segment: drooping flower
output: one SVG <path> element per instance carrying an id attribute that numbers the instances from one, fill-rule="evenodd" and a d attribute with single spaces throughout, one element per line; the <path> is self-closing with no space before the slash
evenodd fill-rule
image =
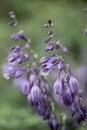
<path id="1" fill-rule="evenodd" d="M 4 64 L 2 68 L 3 74 L 3 76 L 7 79 L 8 79 L 14 76 L 14 75 L 16 71 L 16 65 L 14 64 Z"/>
<path id="2" fill-rule="evenodd" d="M 58 130 L 58 123 L 56 119 L 54 117 L 53 119 L 49 119 L 48 122 L 48 124 L 51 130 Z"/>
<path id="3" fill-rule="evenodd" d="M 45 47 L 45 51 L 50 51 L 54 49 L 56 44 L 55 43 L 53 40 L 52 42 Z"/>
<path id="4" fill-rule="evenodd" d="M 14 82 L 13 83 L 15 87 L 19 89 L 22 93 L 22 94 L 27 95 L 28 95 L 31 89 L 30 84 L 26 77 L 21 76 L 21 77 L 14 79 Z"/>
<path id="5" fill-rule="evenodd" d="M 51 35 L 45 39 L 45 43 L 48 43 L 53 37 L 53 35 Z"/>
<path id="6" fill-rule="evenodd" d="M 25 41 L 27 41 L 27 39 L 22 31 L 18 32 L 17 32 L 12 35 L 11 34 L 11 39 L 16 40 L 14 41 L 21 39 Z"/>

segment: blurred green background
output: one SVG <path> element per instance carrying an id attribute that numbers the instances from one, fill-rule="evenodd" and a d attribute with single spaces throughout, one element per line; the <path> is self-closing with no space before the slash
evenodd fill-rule
<path id="1" fill-rule="evenodd" d="M 87 0 L 0 0 L 0 65 L 2 69 L 2 65 L 6 62 L 6 57 L 8 49 L 11 45 L 16 44 L 15 42 L 11 41 L 10 36 L 14 32 L 18 31 L 18 28 L 14 28 L 8 27 L 8 21 L 10 21 L 10 19 L 8 15 L 9 11 L 13 10 L 16 14 L 20 29 L 23 29 L 27 37 L 30 37 L 32 40 L 31 45 L 36 52 L 37 52 L 39 56 L 38 61 L 42 56 L 46 55 L 44 52 L 44 38 L 47 37 L 46 31 L 43 27 L 43 24 L 47 22 L 48 19 L 52 19 L 52 20 L 54 24 L 54 32 L 56 40 L 60 40 L 61 43 L 67 47 L 69 51 L 69 55 L 66 59 L 72 66 L 77 67 L 83 63 L 84 62 L 86 62 L 87 48 L 87 36 L 86 38 L 83 34 L 83 30 L 87 27 L 87 21 L 85 18 L 84 8 L 87 7 Z M 36 114 L 34 109 L 29 108 L 27 102 L 26 97 L 21 94 L 18 90 L 14 88 L 12 84 L 12 80 L 6 81 L 2 76 L 2 70 L 0 70 L 0 130 L 31 130 L 29 129 L 36 130 L 45 129 L 45 130 L 49 129 L 45 121 L 44 123 L 41 118 Z M 71 125 L 72 120 L 67 119 L 67 130 L 72 130 Z M 60 116 L 59 113 L 63 111 L 58 106 L 57 109 L 57 116 L 59 120 Z M 83 127 L 82 123 L 77 129 L 80 130 L 86 130 L 87 125 Z"/>

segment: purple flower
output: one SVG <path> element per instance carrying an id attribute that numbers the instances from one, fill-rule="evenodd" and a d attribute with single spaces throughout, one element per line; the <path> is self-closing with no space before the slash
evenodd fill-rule
<path id="1" fill-rule="evenodd" d="M 66 86 L 66 88 L 64 89 L 62 97 L 63 97 L 63 101 L 66 106 L 69 106 L 73 101 L 73 96 L 69 87 L 70 86 Z"/>
<path id="2" fill-rule="evenodd" d="M 66 47 L 64 47 L 61 43 L 57 42 L 56 41 L 56 46 L 57 44 L 59 48 L 65 53 L 69 52 L 68 51 Z"/>
<path id="3" fill-rule="evenodd" d="M 77 79 L 72 76 L 71 76 L 69 81 L 70 87 L 72 93 L 76 93 L 78 90 L 78 83 Z"/>
<path id="4" fill-rule="evenodd" d="M 13 11 L 11 11 L 10 10 L 9 15 L 11 18 L 15 18 L 15 15 Z"/>
<path id="5" fill-rule="evenodd" d="M 7 79 L 11 78 L 13 75 L 14 77 L 14 75 L 16 71 L 16 65 L 14 64 L 7 64 L 3 65 L 3 69 L 2 67 L 4 74 L 3 76 Z"/>
<path id="6" fill-rule="evenodd" d="M 64 65 L 63 61 L 59 61 L 58 68 L 59 71 L 63 70 L 65 66 Z"/>
<path id="7" fill-rule="evenodd" d="M 49 51 L 50 49 L 50 51 L 54 49 L 55 47 L 55 42 L 54 41 L 52 42 L 45 47 L 45 51 Z"/>
<path id="8" fill-rule="evenodd" d="M 54 93 L 59 94 L 63 93 L 62 92 L 62 82 L 59 78 L 55 81 L 54 86 Z"/>
<path id="9" fill-rule="evenodd" d="M 45 43 L 48 43 L 53 37 L 53 35 L 51 35 L 45 39 Z"/>
<path id="10" fill-rule="evenodd" d="M 28 94 L 27 98 L 28 102 L 28 103 L 31 107 L 35 105 L 35 100 L 32 94 L 33 93 Z"/>
<path id="11" fill-rule="evenodd" d="M 53 24 L 52 20 L 49 19 L 47 23 L 47 24 L 44 25 L 44 27 L 49 28 L 47 27 L 52 27 L 53 25 Z"/>
<path id="12" fill-rule="evenodd" d="M 28 53 L 25 53 L 24 56 L 24 60 L 29 60 L 30 59 L 30 55 L 32 54 Z"/>
<path id="13" fill-rule="evenodd" d="M 21 32 L 18 32 L 14 33 L 11 37 L 11 39 L 16 40 L 14 41 L 21 39 L 25 41 L 27 41 L 26 37 L 24 36 L 23 32 L 19 31 Z"/>
<path id="14" fill-rule="evenodd" d="M 16 45 L 17 46 L 12 46 L 11 49 L 13 52 L 19 52 L 20 50 L 20 46 Z"/>
<path id="15" fill-rule="evenodd" d="M 49 59 L 49 57 L 42 57 L 40 60 L 40 62 L 41 64 L 46 63 Z"/>
<path id="16" fill-rule="evenodd" d="M 81 121 L 85 121 L 86 118 L 87 120 L 87 115 L 85 107 L 81 106 L 81 107 L 78 111 L 77 121 L 78 125 Z"/>
<path id="17" fill-rule="evenodd" d="M 75 95 L 74 100 L 71 105 L 70 107 L 71 115 L 74 116 L 74 115 L 77 111 L 79 106 L 79 99 L 77 95 Z"/>
<path id="18" fill-rule="evenodd" d="M 33 98 L 35 101 L 40 99 L 41 97 L 41 93 L 40 89 L 37 85 L 33 85 L 35 86 L 32 86 L 31 93 L 33 97 Z"/>
<path id="19" fill-rule="evenodd" d="M 11 62 L 12 62 L 16 61 L 17 58 L 21 56 L 20 55 L 19 52 L 15 52 L 17 53 L 9 53 L 8 57 L 8 61 Z"/>
<path id="20" fill-rule="evenodd" d="M 49 26 L 53 26 L 52 20 L 49 19 L 48 22 Z"/>
<path id="21" fill-rule="evenodd" d="M 25 67 L 20 67 L 22 68 L 18 68 L 15 73 L 15 78 L 18 78 L 23 75 L 23 73 L 25 69 Z"/>
<path id="22" fill-rule="evenodd" d="M 37 103 L 36 108 L 38 114 L 43 117 L 44 120 L 48 119 L 50 114 L 50 111 L 44 98 L 42 101 Z"/>
<path id="23" fill-rule="evenodd" d="M 63 124 L 61 130 L 66 130 L 66 128 L 65 124 Z"/>
<path id="24" fill-rule="evenodd" d="M 16 26 L 17 24 L 17 22 L 15 21 L 11 21 L 7 24 L 11 26 Z"/>
<path id="25" fill-rule="evenodd" d="M 16 61 L 19 65 L 20 64 L 23 62 L 24 58 L 22 57 L 18 57 Z"/>
<path id="26" fill-rule="evenodd" d="M 53 31 L 53 30 L 49 31 L 48 30 L 48 35 L 52 35 Z"/>
<path id="27" fill-rule="evenodd" d="M 58 123 L 56 119 L 54 117 L 53 119 L 49 119 L 48 122 L 48 124 L 51 130 L 58 130 Z"/>
<path id="28" fill-rule="evenodd" d="M 87 36 L 87 28 L 85 29 L 84 30 L 84 35 Z"/>
<path id="29" fill-rule="evenodd" d="M 44 64 L 41 68 L 40 75 L 46 76 L 50 74 L 48 73 L 51 73 L 52 70 L 53 72 L 54 66 L 52 63 L 46 63 L 48 64 Z"/>
<path id="30" fill-rule="evenodd" d="M 18 77 L 20 78 L 16 78 L 14 81 L 14 86 L 15 86 L 23 93 L 21 94 L 28 95 L 30 91 L 30 86 L 29 82 L 26 77 Z"/>

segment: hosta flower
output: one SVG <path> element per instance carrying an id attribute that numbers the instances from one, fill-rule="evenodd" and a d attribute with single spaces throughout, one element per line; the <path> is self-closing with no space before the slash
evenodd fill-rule
<path id="1" fill-rule="evenodd" d="M 45 43 L 48 43 L 53 37 L 53 35 L 51 35 L 45 39 Z"/>
<path id="2" fill-rule="evenodd" d="M 58 65 L 58 69 L 59 71 L 63 70 L 65 66 L 64 65 L 63 61 L 59 61 Z"/>
<path id="3" fill-rule="evenodd" d="M 22 93 L 22 94 L 27 95 L 29 94 L 31 88 L 30 87 L 29 81 L 28 81 L 26 77 L 19 77 L 21 78 L 16 78 L 14 81 L 14 86 L 19 89 Z"/>
<path id="4" fill-rule="evenodd" d="M 15 21 L 11 21 L 7 24 L 11 26 L 16 26 L 17 24 L 17 22 Z"/>
<path id="5" fill-rule="evenodd" d="M 33 85 L 35 86 L 32 86 L 31 90 L 31 94 L 34 100 L 34 101 L 38 101 L 41 97 L 42 95 L 40 89 L 37 85 Z"/>
<path id="6" fill-rule="evenodd" d="M 8 61 L 11 62 L 17 61 L 15 60 L 18 59 L 19 56 L 20 58 L 20 53 L 18 52 L 14 52 L 16 53 L 9 53 L 8 57 Z"/>
<path id="7" fill-rule="evenodd" d="M 53 119 L 49 119 L 48 121 L 48 125 L 49 125 L 51 130 L 58 130 L 58 126 L 59 126 L 57 121 L 54 117 Z"/>
<path id="8" fill-rule="evenodd" d="M 63 86 L 62 85 L 62 81 L 59 79 L 57 79 L 54 84 L 54 93 L 59 94 L 63 93 L 62 92 Z"/>
<path id="9" fill-rule="evenodd" d="M 44 98 L 42 101 L 37 103 L 36 108 L 38 114 L 43 117 L 44 120 L 48 119 L 50 115 L 50 111 Z"/>
<path id="10" fill-rule="evenodd" d="M 77 118 L 78 125 L 81 121 L 85 121 L 87 118 L 87 113 L 85 107 L 81 106 L 77 113 L 78 113 Z"/>
<path id="11" fill-rule="evenodd" d="M 8 79 L 14 76 L 14 75 L 16 71 L 16 65 L 14 64 L 8 64 L 10 63 L 3 65 L 2 72 L 3 70 L 3 76 L 7 79 Z"/>
<path id="12" fill-rule="evenodd" d="M 67 53 L 68 51 L 66 47 L 65 47 L 60 43 L 58 42 L 60 41 L 56 42 L 56 46 L 57 44 L 58 46 L 62 51 L 62 52 Z"/>
<path id="13" fill-rule="evenodd" d="M 21 68 L 17 68 L 15 72 L 15 76 L 14 74 L 15 78 L 17 78 L 23 75 L 23 73 L 25 69 L 25 67 L 19 67 Z"/>
<path id="14" fill-rule="evenodd" d="M 11 39 L 16 40 L 14 41 L 21 39 L 25 41 L 27 41 L 26 37 L 25 36 L 21 30 L 20 32 L 18 32 L 14 33 L 11 37 Z"/>
<path id="15" fill-rule="evenodd" d="M 45 51 L 50 51 L 54 49 L 55 47 L 55 42 L 54 41 L 52 42 L 45 47 Z"/>

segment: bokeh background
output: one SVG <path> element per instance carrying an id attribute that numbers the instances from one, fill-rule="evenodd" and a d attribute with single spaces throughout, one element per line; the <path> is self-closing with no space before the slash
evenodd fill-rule
<path id="1" fill-rule="evenodd" d="M 3 78 L 2 73 L 2 65 L 6 62 L 6 58 L 8 49 L 11 45 L 16 44 L 15 42 L 11 41 L 10 36 L 11 35 L 19 29 L 23 29 L 27 37 L 30 37 L 32 40 L 31 44 L 32 48 L 39 54 L 38 61 L 42 56 L 46 55 L 44 52 L 44 38 L 47 36 L 46 31 L 43 27 L 43 24 L 47 22 L 48 19 L 52 19 L 52 20 L 54 24 L 54 32 L 56 40 L 59 40 L 64 45 L 68 48 L 69 52 L 66 56 L 66 60 L 72 67 L 78 79 L 80 78 L 80 82 L 84 84 L 85 95 L 86 95 L 87 91 L 86 83 L 87 75 L 87 37 L 84 36 L 83 32 L 84 30 L 87 26 L 87 20 L 85 17 L 86 13 L 83 11 L 86 6 L 87 8 L 87 0 L 0 0 L 0 130 L 36 130 L 45 129 L 45 130 L 49 129 L 45 121 L 41 121 L 43 120 L 36 114 L 34 109 L 29 108 L 28 104 L 27 103 L 26 97 L 21 94 L 18 90 L 13 87 L 12 82 L 12 78 L 8 81 Z M 12 28 L 7 25 L 10 20 L 8 13 L 13 10 L 16 14 L 19 25 L 19 28 Z M 67 130 L 72 130 L 72 119 L 68 115 L 67 122 Z M 75 130 L 85 130 L 87 129 L 87 125 L 80 124 L 80 126 Z M 57 114 L 57 118 L 60 119 L 60 112 L 62 112 L 62 110 L 60 107 L 56 107 Z M 87 106 L 87 101 L 86 96 L 84 96 L 85 98 L 85 102 L 84 102 Z M 85 81 L 84 78 L 84 74 L 85 76 Z"/>

